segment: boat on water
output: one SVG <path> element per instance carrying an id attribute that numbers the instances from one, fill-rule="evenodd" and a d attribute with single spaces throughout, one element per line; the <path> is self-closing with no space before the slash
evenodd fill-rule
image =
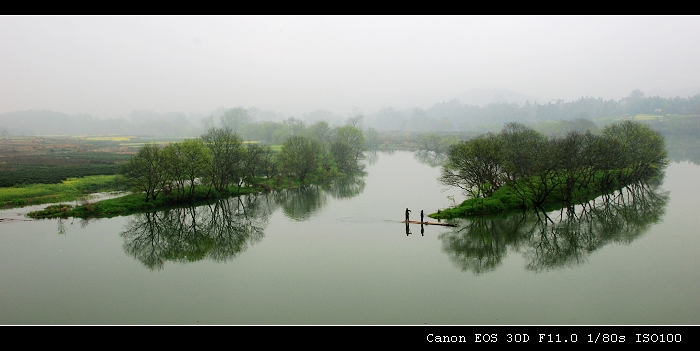
<path id="1" fill-rule="evenodd" d="M 406 220 L 401 223 L 419 224 L 428 225 L 429 225 L 449 226 L 450 227 L 457 227 L 457 224 L 448 223 L 438 222 L 431 222 L 427 221 L 423 222 L 410 220 L 408 221 L 407 222 Z"/>

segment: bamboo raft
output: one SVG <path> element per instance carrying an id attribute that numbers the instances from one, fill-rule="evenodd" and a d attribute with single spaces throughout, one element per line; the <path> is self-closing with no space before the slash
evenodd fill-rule
<path id="1" fill-rule="evenodd" d="M 457 227 L 457 224 L 438 222 L 429 222 L 427 221 L 423 222 L 410 220 L 408 221 L 403 221 L 402 223 L 420 224 L 429 225 L 449 226 L 450 227 Z"/>

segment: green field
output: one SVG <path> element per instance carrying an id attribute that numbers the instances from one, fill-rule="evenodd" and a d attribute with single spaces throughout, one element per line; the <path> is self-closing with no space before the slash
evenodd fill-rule
<path id="1" fill-rule="evenodd" d="M 70 178 L 58 184 L 34 184 L 23 186 L 8 187 L 0 188 L 0 203 L 5 207 L 13 207 L 57 202 L 78 200 L 90 193 L 110 191 L 123 189 L 118 180 L 118 176 L 114 175 L 99 175 L 77 178 Z"/>
<path id="2" fill-rule="evenodd" d="M 182 141 L 183 138 L 161 138 L 112 135 L 104 136 L 17 136 L 0 138 L 0 187 L 11 187 L 19 185 L 25 186 L 31 184 L 57 184 L 69 178 L 99 175 L 115 175 L 121 172 L 122 165 L 146 143 L 154 143 L 165 144 Z"/>
<path id="3" fill-rule="evenodd" d="M 127 136 L 15 136 L 0 138 L 0 206 L 9 207 L 77 200 L 89 193 L 119 190 L 123 188 L 117 181 L 117 174 L 121 172 L 122 165 L 134 154 L 134 150 L 120 146 L 121 141 L 135 138 Z"/>

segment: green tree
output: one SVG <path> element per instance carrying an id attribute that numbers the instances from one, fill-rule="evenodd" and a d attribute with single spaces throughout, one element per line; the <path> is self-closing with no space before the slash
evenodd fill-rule
<path id="1" fill-rule="evenodd" d="M 620 170 L 624 168 L 625 162 L 624 150 L 620 141 L 616 139 L 607 137 L 601 134 L 597 136 L 592 140 L 588 154 L 590 154 L 592 167 L 598 178 L 597 185 L 598 189 L 602 191 L 607 190 L 615 186 L 620 180 Z"/>
<path id="2" fill-rule="evenodd" d="M 226 190 L 232 183 L 236 183 L 240 188 L 242 166 L 245 158 L 245 150 L 242 144 L 242 139 L 229 128 L 212 128 L 205 134 L 201 138 L 204 144 L 210 151 L 212 159 L 207 170 L 207 178 L 210 184 L 217 191 L 221 192 Z"/>
<path id="3" fill-rule="evenodd" d="M 171 144 L 164 148 L 163 152 L 168 178 L 168 185 L 175 185 L 178 198 L 184 198 L 193 199 L 198 181 L 205 177 L 207 168 L 211 165 L 212 159 L 209 149 L 205 147 L 203 142 L 199 139 L 190 139 L 179 143 Z"/>
<path id="4" fill-rule="evenodd" d="M 193 139 L 191 140 L 186 140 L 181 143 L 183 150 L 181 154 L 185 163 L 184 170 L 184 174 L 190 186 L 190 198 L 193 197 L 195 188 L 198 180 L 201 182 L 202 178 L 206 177 L 206 170 L 213 160 L 209 149 L 207 149 L 201 139 Z"/>
<path id="5" fill-rule="evenodd" d="M 243 169 L 242 176 L 245 183 L 252 184 L 253 179 L 257 176 L 260 165 L 260 159 L 263 152 L 263 148 L 258 144 L 252 143 L 247 145 L 246 149 L 245 158 L 243 164 Z"/>
<path id="6" fill-rule="evenodd" d="M 328 147 L 331 143 L 334 133 L 333 128 L 332 130 L 327 122 L 322 120 L 314 123 L 307 128 L 307 133 L 311 139 L 315 139 L 321 143 L 324 147 L 324 148 Z"/>
<path id="7" fill-rule="evenodd" d="M 535 175 L 537 170 L 538 158 L 544 156 L 536 151 L 546 143 L 546 138 L 541 134 L 530 128 L 520 123 L 513 122 L 505 125 L 499 136 L 503 142 L 504 169 L 511 181 L 530 176 Z"/>
<path id="8" fill-rule="evenodd" d="M 359 168 L 358 162 L 364 151 L 364 147 L 365 141 L 364 136 L 361 130 L 350 125 L 346 125 L 338 128 L 335 133 L 335 140 L 331 146 L 331 153 L 339 170 L 343 172 L 351 171 Z"/>
<path id="9" fill-rule="evenodd" d="M 147 144 L 124 165 L 123 172 L 126 183 L 136 190 L 144 192 L 146 196 L 145 201 L 147 202 L 152 199 L 155 199 L 162 190 L 167 179 L 164 164 L 164 160 L 163 155 L 159 146 L 155 144 Z"/>
<path id="10" fill-rule="evenodd" d="M 649 127 L 640 123 L 629 121 L 623 121 L 622 123 L 614 124 L 603 129 L 602 134 L 607 140 L 616 144 L 621 148 L 620 152 L 621 166 L 630 169 L 627 177 L 627 181 L 637 181 L 658 174 L 668 163 L 664 140 L 663 136 Z"/>
<path id="11" fill-rule="evenodd" d="M 354 126 L 346 125 L 341 127 L 336 130 L 336 142 L 346 143 L 351 148 L 354 161 L 358 161 L 361 157 L 364 151 L 364 147 L 365 139 L 362 131 Z"/>
<path id="12" fill-rule="evenodd" d="M 322 150 L 320 143 L 302 136 L 295 135 L 291 137 L 284 143 L 280 154 L 280 158 L 283 168 L 287 173 L 296 177 L 303 182 L 309 174 L 318 168 L 321 156 Z"/>
<path id="13" fill-rule="evenodd" d="M 447 161 L 442 169 L 439 181 L 444 185 L 457 187 L 463 190 L 465 195 L 474 198 L 491 196 L 493 192 L 504 184 L 505 178 L 505 173 L 503 169 L 503 156 L 502 141 L 495 135 L 490 134 L 455 144 L 449 149 Z"/>
<path id="14" fill-rule="evenodd" d="M 258 161 L 259 165 L 258 169 L 265 178 L 272 179 L 278 175 L 279 168 L 279 164 L 277 154 L 269 145 L 265 145 L 261 147 L 262 152 L 259 155 Z"/>
<path id="15" fill-rule="evenodd" d="M 165 177 L 167 180 L 164 185 L 164 190 L 167 195 L 174 193 L 178 199 L 183 197 L 185 192 L 185 185 L 184 172 L 183 168 L 184 164 L 181 157 L 181 148 L 179 143 L 172 143 L 162 148 L 161 152 L 163 159 L 163 165 Z"/>
<path id="16" fill-rule="evenodd" d="M 339 141 L 335 141 L 330 147 L 330 151 L 334 161 L 336 165 L 341 172 L 346 172 L 351 170 L 356 167 L 356 163 L 354 160 L 354 156 L 353 151 L 350 145 Z"/>
<path id="17" fill-rule="evenodd" d="M 593 146 L 597 137 L 590 133 L 569 132 L 565 137 L 553 139 L 549 142 L 553 144 L 552 152 L 555 162 L 557 162 L 558 173 L 561 179 L 560 191 L 561 189 L 562 200 L 567 201 L 573 200 L 577 190 L 587 187 L 593 179 L 595 174 Z"/>

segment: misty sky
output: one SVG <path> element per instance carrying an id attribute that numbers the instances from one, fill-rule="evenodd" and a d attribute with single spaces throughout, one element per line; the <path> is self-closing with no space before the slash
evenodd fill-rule
<path id="1" fill-rule="evenodd" d="M 586 96 L 618 100 L 637 88 L 649 95 L 685 96 L 700 93 L 700 17 L 282 17 L 0 17 L 0 113 L 32 109 L 48 109 L 72 114 L 81 112 L 100 117 L 124 117 L 134 110 L 150 110 L 158 112 L 208 113 L 218 107 L 256 107 L 290 115 L 324 109 L 343 114 L 356 108 L 368 113 L 389 106 L 399 109 L 411 107 L 428 108 L 434 103 L 454 98 L 471 89 L 506 89 L 542 99 L 575 99 Z"/>

